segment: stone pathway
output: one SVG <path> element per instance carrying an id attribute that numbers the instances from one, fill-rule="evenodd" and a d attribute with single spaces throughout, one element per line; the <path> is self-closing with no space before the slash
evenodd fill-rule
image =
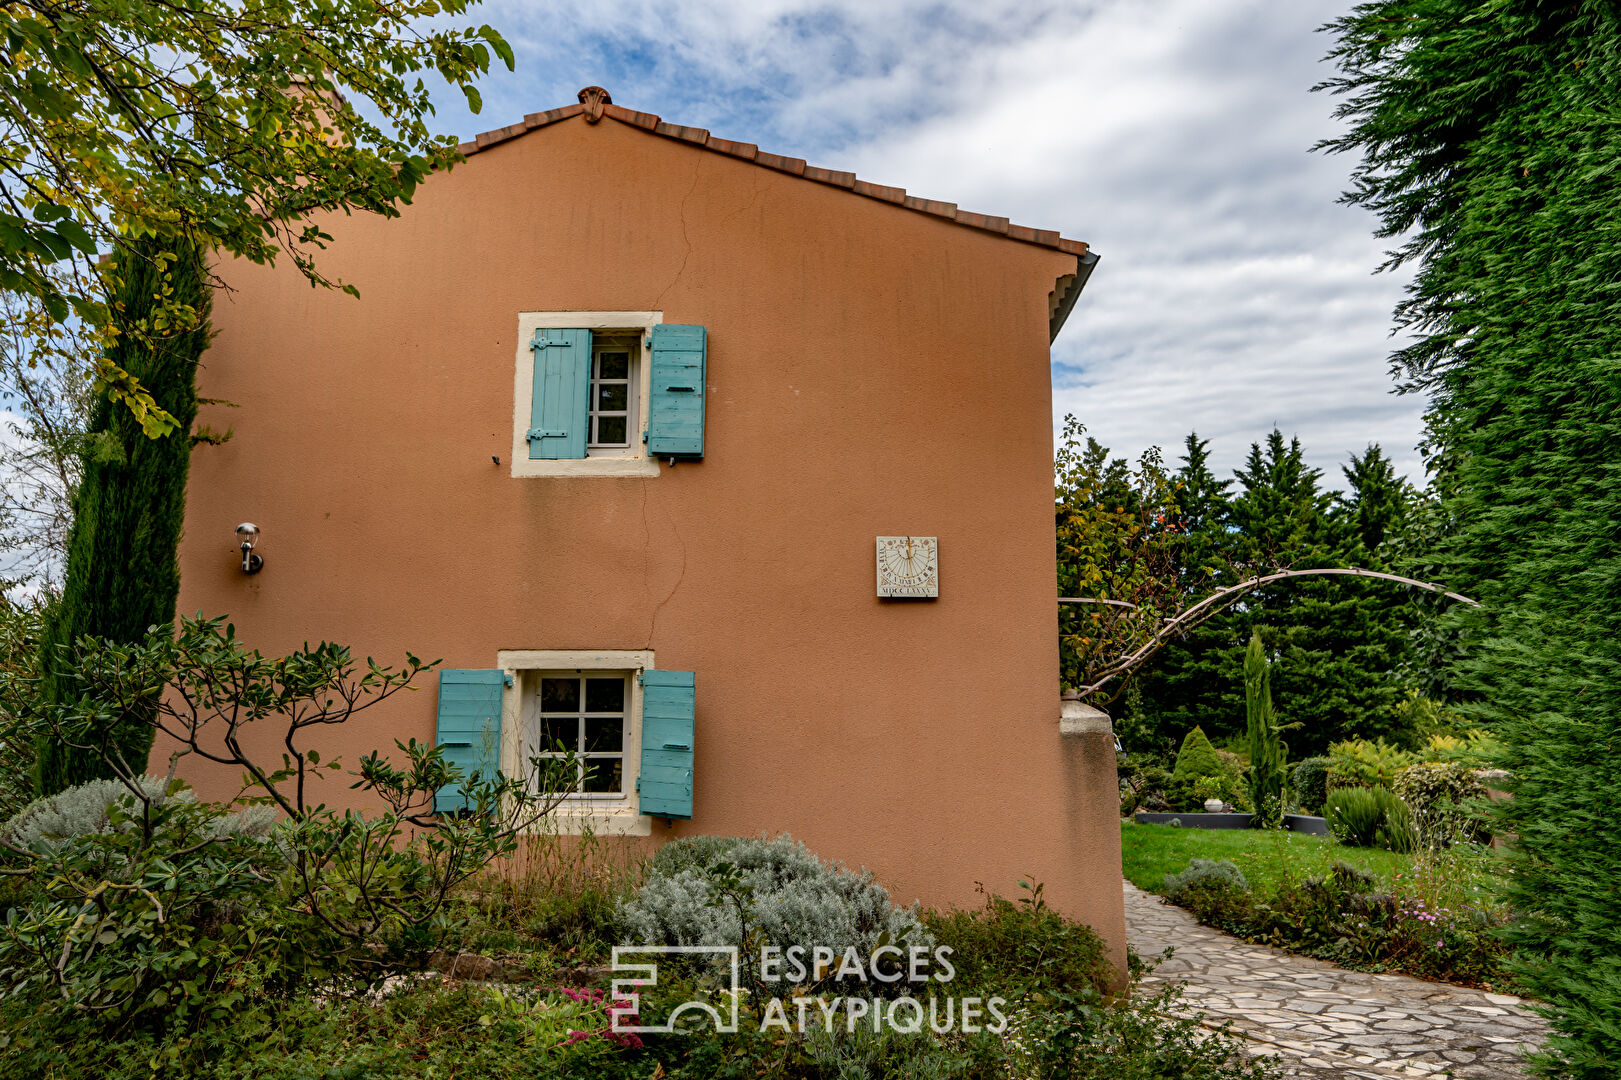
<path id="1" fill-rule="evenodd" d="M 1518 998 L 1399 976 L 1348 971 L 1328 963 L 1253 944 L 1197 923 L 1190 914 L 1125 882 L 1128 941 L 1147 960 L 1174 946 L 1174 955 L 1145 980 L 1146 984 L 1185 983 L 1185 1004 L 1213 1025 L 1229 1021 L 1254 1052 L 1279 1058 L 1290 1080 L 1385 1080 L 1454 1077 L 1460 1080 L 1525 1080 L 1520 1048 L 1539 1041 L 1546 1027 Z"/>

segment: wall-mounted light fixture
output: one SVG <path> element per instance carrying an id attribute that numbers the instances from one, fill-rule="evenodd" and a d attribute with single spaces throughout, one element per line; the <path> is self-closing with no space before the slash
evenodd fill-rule
<path id="1" fill-rule="evenodd" d="M 246 574 L 254 574 L 263 568 L 263 558 L 253 552 L 259 536 L 259 528 L 251 522 L 244 522 L 236 527 L 235 533 L 240 549 L 242 557 L 241 569 Z"/>

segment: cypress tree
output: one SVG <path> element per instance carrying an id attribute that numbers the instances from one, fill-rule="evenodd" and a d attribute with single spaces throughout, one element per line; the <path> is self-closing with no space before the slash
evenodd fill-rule
<path id="1" fill-rule="evenodd" d="M 1449 608 L 1451 684 L 1503 742 L 1514 797 L 1500 805 L 1502 831 L 1516 836 L 1515 872 L 1497 877 L 1520 920 L 1511 926 L 1520 978 L 1531 993 L 1551 1006 L 1554 1029 L 1542 1065 L 1550 1073 L 1595 1080 L 1621 1075 L 1621 533 L 1621 387 L 1616 358 L 1621 355 L 1621 188 L 1615 181 L 1621 129 L 1621 9 L 1611 0 L 1506 0 L 1484 7 L 1475 0 L 1374 0 L 1332 24 L 1344 136 L 1326 145 L 1361 156 L 1345 199 L 1374 211 L 1382 236 L 1403 238 L 1390 263 L 1417 266 L 1396 324 L 1418 338 L 1393 358 L 1404 385 L 1430 393 L 1427 452 L 1443 525 L 1438 571 L 1450 585 L 1481 601 L 1481 608 Z"/>
<path id="2" fill-rule="evenodd" d="M 86 634 L 133 642 L 173 618 L 179 583 L 177 548 L 182 526 L 191 443 L 190 429 L 198 407 L 194 372 L 207 342 L 210 290 L 201 251 L 194 246 L 166 251 L 140 241 L 121 246 L 111 271 L 111 303 L 119 333 L 109 359 L 135 377 L 180 426 L 162 438 L 147 438 L 130 408 L 102 397 L 94 408 L 89 427 L 91 436 L 75 501 L 62 596 L 56 617 L 42 641 L 43 697 L 48 705 L 69 701 L 73 691 L 66 675 L 73 643 Z M 36 750 L 35 788 L 43 796 L 111 773 L 99 755 L 43 739 Z M 106 745 L 136 771 L 144 770 L 153 733 L 142 717 L 125 716 L 105 735 Z M 150 317 L 160 300 L 195 315 L 185 326 L 166 325 Z"/>
<path id="3" fill-rule="evenodd" d="M 1281 824 L 1282 816 L 1287 748 L 1282 744 L 1271 697 L 1269 665 L 1260 634 L 1256 630 L 1251 637 L 1244 661 L 1244 678 L 1246 694 L 1246 714 L 1250 764 L 1249 787 L 1257 823 L 1263 827 L 1273 827 Z"/>

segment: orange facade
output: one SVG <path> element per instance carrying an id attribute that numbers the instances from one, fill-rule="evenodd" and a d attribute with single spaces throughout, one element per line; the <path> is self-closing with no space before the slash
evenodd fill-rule
<path id="1" fill-rule="evenodd" d="M 648 843 L 676 835 L 790 833 L 823 856 L 871 868 L 901 902 L 975 906 L 977 885 L 1012 895 L 1021 877 L 1044 881 L 1049 902 L 1094 924 L 1121 954 L 1123 930 L 1113 752 L 1107 735 L 1060 735 L 1056 633 L 1049 332 L 1085 246 L 917 209 L 705 146 L 611 105 L 599 122 L 575 108 L 518 137 L 491 140 L 463 164 L 426 182 L 399 219 L 334 217 L 321 270 L 358 286 L 360 299 L 309 286 L 293 267 L 227 264 L 200 393 L 241 407 L 205 406 L 201 420 L 234 435 L 193 454 L 179 610 L 229 615 L 249 644 L 274 653 L 326 638 L 395 664 L 409 651 L 459 669 L 491 669 L 510 650 L 642 651 L 696 677 L 696 742 L 691 821 L 651 820 Z M 651 465 L 657 475 L 514 476 L 515 358 L 523 356 L 522 313 L 643 312 L 708 331 L 703 460 Z M 435 675 L 422 686 L 332 731 L 322 753 L 352 763 L 369 750 L 436 736 Z M 875 537 L 938 537 L 938 599 L 885 601 L 874 594 Z M 263 572 L 243 575 L 232 531 L 244 519 L 260 525 Z M 197 775 L 199 788 L 223 796 L 235 777 Z M 348 784 L 333 780 L 323 798 L 342 804 Z"/>

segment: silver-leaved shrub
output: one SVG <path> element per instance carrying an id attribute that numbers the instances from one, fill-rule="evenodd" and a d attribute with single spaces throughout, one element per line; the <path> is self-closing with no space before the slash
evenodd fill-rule
<path id="1" fill-rule="evenodd" d="M 934 937 L 922 926 L 915 909 L 896 907 L 871 873 L 825 862 L 786 835 L 772 839 L 699 837 L 675 841 L 659 849 L 644 887 L 618 907 L 626 945 L 742 945 L 748 931 L 774 947 L 829 947 L 840 952 L 854 945 L 864 956 L 879 944 L 932 947 Z"/>

